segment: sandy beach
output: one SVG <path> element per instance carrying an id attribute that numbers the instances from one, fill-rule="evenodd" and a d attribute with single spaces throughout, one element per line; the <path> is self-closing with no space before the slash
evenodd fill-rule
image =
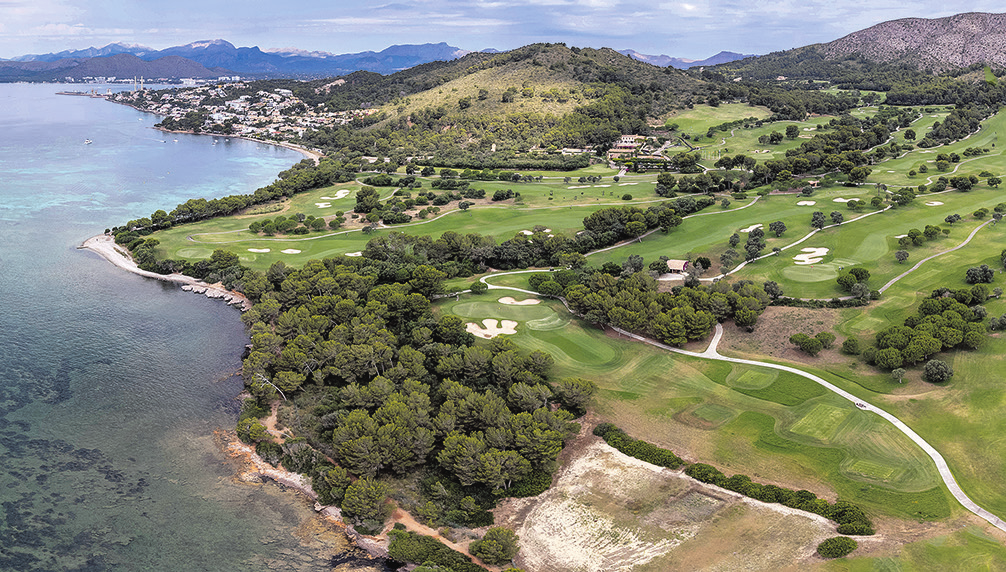
<path id="1" fill-rule="evenodd" d="M 132 273 L 155 279 L 182 284 L 182 289 L 205 295 L 209 297 L 222 299 L 229 304 L 239 306 L 243 311 L 249 309 L 252 305 L 250 301 L 240 293 L 228 290 L 219 284 L 208 284 L 196 278 L 176 273 L 165 275 L 143 270 L 138 267 L 125 248 L 116 244 L 113 237 L 109 235 L 102 234 L 89 238 L 77 248 L 89 250 L 98 254 L 117 267 Z"/>

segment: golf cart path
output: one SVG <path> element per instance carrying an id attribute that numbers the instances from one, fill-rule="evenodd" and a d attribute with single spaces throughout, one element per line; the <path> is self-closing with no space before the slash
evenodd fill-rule
<path id="1" fill-rule="evenodd" d="M 946 461 L 939 452 L 906 424 L 892 414 L 859 398 L 818 376 L 790 366 L 725 356 L 718 353 L 717 348 L 723 334 L 722 324 L 716 324 L 710 345 L 702 352 L 695 352 L 673 347 L 610 325 L 614 331 L 630 338 L 670 352 L 701 358 L 770 368 L 795 374 L 808 379 L 818 384 L 853 403 L 859 409 L 875 413 L 893 425 L 921 448 L 934 461 L 941 477 L 950 492 L 961 505 L 1002 531 L 1006 532 L 1006 522 L 974 502 L 963 491 L 955 479 Z M 480 280 L 491 289 L 511 290 L 536 295 L 540 294 L 529 290 L 489 284 L 484 277 Z M 496 274 L 492 276 L 523 273 L 527 271 Z"/>

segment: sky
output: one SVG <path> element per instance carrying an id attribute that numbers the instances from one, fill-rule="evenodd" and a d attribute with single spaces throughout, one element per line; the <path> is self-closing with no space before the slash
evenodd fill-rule
<path id="1" fill-rule="evenodd" d="M 446 43 L 467 50 L 512 49 L 535 42 L 560 42 L 579 47 L 631 49 L 644 53 L 702 60 L 721 51 L 761 54 L 837 39 L 847 34 L 887 20 L 910 17 L 937 18 L 964 12 L 1003 12 L 1002 2 L 987 0 L 952 2 L 929 0 L 617 0 L 403 0 L 391 3 L 337 0 L 289 0 L 285 2 L 247 0 L 0 0 L 0 58 L 103 46 L 115 42 L 138 44 L 158 49 L 209 39 L 224 39 L 237 46 L 257 46 L 262 49 L 291 47 L 339 54 L 382 49 L 395 44 Z"/>

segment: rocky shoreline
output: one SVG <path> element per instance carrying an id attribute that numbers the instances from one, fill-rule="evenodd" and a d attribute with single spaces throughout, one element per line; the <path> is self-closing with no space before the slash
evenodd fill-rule
<path id="1" fill-rule="evenodd" d="M 220 299 L 245 311 L 251 308 L 252 304 L 250 300 L 239 292 L 228 290 L 221 284 L 209 284 L 196 278 L 176 273 L 165 275 L 140 269 L 125 248 L 115 244 L 113 236 L 102 234 L 87 239 L 77 248 L 89 250 L 98 254 L 117 267 L 135 274 L 164 281 L 182 284 L 182 290 L 189 291 L 204 295 L 210 298 Z"/>

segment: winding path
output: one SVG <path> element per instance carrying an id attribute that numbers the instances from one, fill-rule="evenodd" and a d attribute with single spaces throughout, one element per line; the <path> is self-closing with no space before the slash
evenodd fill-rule
<path id="1" fill-rule="evenodd" d="M 897 282 L 922 266 L 926 262 L 940 256 L 957 250 L 967 245 L 981 229 L 990 223 L 994 222 L 994 218 L 976 227 L 963 242 L 956 246 L 947 250 L 939 252 L 921 260 L 908 270 L 892 279 L 878 290 L 882 293 Z"/>
<path id="2" fill-rule="evenodd" d="M 892 414 L 859 398 L 818 376 L 793 367 L 766 362 L 728 357 L 718 353 L 717 348 L 723 334 L 722 324 L 716 324 L 710 345 L 702 352 L 694 352 L 670 346 L 613 326 L 609 326 L 615 331 L 627 337 L 653 346 L 666 351 L 694 357 L 770 368 L 795 374 L 808 379 L 818 384 L 853 403 L 859 409 L 875 413 L 893 425 L 921 448 L 934 462 L 943 481 L 952 495 L 961 505 L 1002 531 L 1006 532 L 1006 522 L 973 501 L 965 494 L 955 479 L 946 461 L 939 452 L 906 424 Z M 534 295 L 540 295 L 539 293 L 518 288 L 492 285 L 485 278 L 479 279 L 491 289 L 499 289 L 512 290 Z M 491 275 L 496 276 L 525 273 L 530 271 L 518 271 Z"/>

